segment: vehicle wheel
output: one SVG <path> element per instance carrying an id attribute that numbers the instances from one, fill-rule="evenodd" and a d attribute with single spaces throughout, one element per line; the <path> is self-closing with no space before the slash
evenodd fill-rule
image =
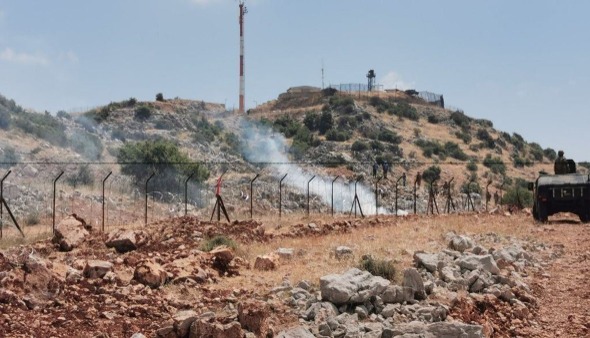
<path id="1" fill-rule="evenodd" d="M 539 221 L 544 223 L 548 221 L 548 215 L 546 207 L 542 205 L 539 205 L 538 208 L 538 219 Z"/>
<path id="2" fill-rule="evenodd" d="M 534 220 L 539 221 L 539 217 L 538 216 L 536 204 L 533 204 L 532 215 L 534 219 Z"/>
<path id="3" fill-rule="evenodd" d="M 583 214 L 580 214 L 579 217 L 581 222 L 584 223 L 589 223 L 590 221 L 590 215 L 587 213 Z"/>

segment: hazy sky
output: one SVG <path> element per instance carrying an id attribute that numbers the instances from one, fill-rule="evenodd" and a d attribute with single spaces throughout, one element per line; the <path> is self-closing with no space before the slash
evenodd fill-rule
<path id="1" fill-rule="evenodd" d="M 579 160 L 590 160 L 585 148 L 590 142 L 590 116 L 586 99 L 590 96 L 590 1 L 502 1 L 292 0 L 246 0 L 246 105 L 251 107 L 274 98 L 291 86 L 304 85 L 321 86 L 322 61 L 325 69 L 325 84 L 365 82 L 368 69 L 375 69 L 378 82 L 389 88 L 412 88 L 443 94 L 447 104 L 464 110 L 468 116 L 490 119 L 499 130 L 521 133 L 528 141 L 566 151 L 566 156 Z M 203 100 L 237 106 L 238 90 L 238 2 L 234 0 L 0 0 L 0 94 L 14 99 L 22 106 L 42 111 L 79 110 L 133 97 L 142 100 L 153 100 L 159 91 L 166 96 Z"/>

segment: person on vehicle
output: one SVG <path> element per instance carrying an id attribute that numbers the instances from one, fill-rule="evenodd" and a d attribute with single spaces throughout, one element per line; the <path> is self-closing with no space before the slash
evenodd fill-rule
<path id="1" fill-rule="evenodd" d="M 560 150 L 554 164 L 554 171 L 556 175 L 569 173 L 569 169 L 567 161 L 562 150 Z"/>

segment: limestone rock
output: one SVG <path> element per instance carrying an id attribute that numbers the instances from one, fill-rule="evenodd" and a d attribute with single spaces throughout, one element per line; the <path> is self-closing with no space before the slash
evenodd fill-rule
<path id="1" fill-rule="evenodd" d="M 277 338 L 313 338 L 315 337 L 309 330 L 302 326 L 299 326 L 288 330 L 282 331 L 278 333 Z"/>
<path id="2" fill-rule="evenodd" d="M 323 300 L 330 301 L 336 305 L 349 304 L 361 304 L 368 300 L 373 296 L 380 295 L 391 282 L 381 277 L 373 275 L 366 271 L 362 271 L 356 268 L 353 268 L 342 274 L 335 274 L 324 276 L 320 278 L 320 286 L 321 296 Z"/>
<path id="3" fill-rule="evenodd" d="M 413 298 L 417 300 L 421 300 L 426 299 L 426 294 L 424 284 L 422 278 L 417 270 L 413 268 L 409 268 L 404 271 L 404 274 L 402 286 L 409 288 L 413 290 Z"/>
<path id="4" fill-rule="evenodd" d="M 461 268 L 469 270 L 473 270 L 480 269 L 487 271 L 495 275 L 499 273 L 500 271 L 494 259 L 491 255 L 486 255 L 482 256 L 469 254 L 458 259 L 458 264 Z"/>
<path id="5" fill-rule="evenodd" d="M 148 235 L 145 231 L 141 230 L 128 230 L 120 229 L 110 233 L 105 245 L 110 248 L 115 248 L 117 252 L 122 253 L 128 252 L 136 249 L 147 243 L 148 239 Z"/>
<path id="6" fill-rule="evenodd" d="M 197 313 L 192 310 L 186 310 L 184 311 L 180 311 L 176 313 L 173 317 L 174 324 L 173 325 L 174 328 L 179 337 L 185 337 L 189 335 L 190 327 L 197 317 Z"/>
<path id="7" fill-rule="evenodd" d="M 335 250 L 334 255 L 335 253 L 335 258 L 340 259 L 346 258 L 347 257 L 351 257 L 353 254 L 353 252 L 351 248 L 346 246 L 338 246 Z"/>
<path id="8" fill-rule="evenodd" d="M 269 324 L 268 320 L 270 315 L 270 308 L 267 303 L 259 301 L 246 301 L 238 304 L 238 319 L 242 328 L 254 333 L 259 337 L 265 337 L 269 331 Z"/>
<path id="9" fill-rule="evenodd" d="M 462 252 L 466 251 L 466 250 L 474 247 L 474 243 L 472 239 L 466 236 L 457 235 L 452 237 L 449 243 L 449 248 L 457 251 Z"/>
<path id="10" fill-rule="evenodd" d="M 55 233 L 52 241 L 59 244 L 60 250 L 65 251 L 70 251 L 81 244 L 89 234 L 86 223 L 80 218 L 75 215 L 70 215 L 58 223 L 55 227 Z"/>
<path id="11" fill-rule="evenodd" d="M 139 264 L 135 269 L 133 278 L 139 282 L 152 288 L 158 288 L 162 285 L 166 283 L 168 277 L 166 271 L 158 264 L 150 261 L 146 261 Z"/>
<path id="12" fill-rule="evenodd" d="M 277 254 L 273 253 L 272 254 L 261 256 L 257 256 L 254 264 L 254 268 L 258 270 L 264 271 L 273 270 L 278 266 L 279 257 Z"/>
<path id="13" fill-rule="evenodd" d="M 109 262 L 105 261 L 97 260 L 91 260 L 87 261 L 83 271 L 84 276 L 91 279 L 98 278 L 103 278 L 108 272 L 112 270 L 113 264 Z"/>

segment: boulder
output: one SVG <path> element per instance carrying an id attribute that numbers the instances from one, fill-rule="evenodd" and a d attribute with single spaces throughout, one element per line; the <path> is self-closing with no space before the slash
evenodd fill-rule
<path id="1" fill-rule="evenodd" d="M 383 293 L 379 296 L 382 298 L 383 302 L 387 304 L 408 302 L 414 299 L 414 292 L 412 288 L 395 285 L 390 285 L 385 288 Z"/>
<path id="2" fill-rule="evenodd" d="M 421 300 L 426 299 L 426 294 L 424 284 L 421 276 L 417 270 L 413 268 L 409 268 L 404 271 L 404 274 L 402 286 L 405 288 L 409 288 L 413 290 L 413 298 L 417 300 Z"/>
<path id="3" fill-rule="evenodd" d="M 140 247 L 146 244 L 148 240 L 148 235 L 146 231 L 140 230 L 128 230 L 120 229 L 110 233 L 106 242 L 105 241 L 105 245 L 110 248 L 115 248 L 118 253 L 123 253 L 135 250 Z"/>
<path id="4" fill-rule="evenodd" d="M 216 264 L 223 267 L 227 267 L 234 257 L 234 255 L 233 251 L 229 248 L 225 246 L 220 246 L 215 248 L 209 252 L 212 256 L 213 259 L 215 263 Z"/>
<path id="5" fill-rule="evenodd" d="M 79 270 L 69 267 L 67 268 L 66 277 L 66 282 L 76 283 L 83 279 L 83 272 Z"/>
<path id="6" fill-rule="evenodd" d="M 483 327 L 478 325 L 471 325 L 458 322 L 439 322 L 428 324 L 417 321 L 408 323 L 400 324 L 392 328 L 387 328 L 388 336 L 395 337 L 399 336 L 404 337 L 418 337 L 427 338 L 450 337 L 473 338 L 484 338 Z"/>
<path id="7" fill-rule="evenodd" d="M 228 338 L 243 337 L 244 333 L 239 323 L 237 322 L 231 322 L 225 325 L 220 323 L 212 322 L 204 320 L 195 320 L 191 326 L 188 338 L 200 338 L 204 337 L 211 338 Z"/>
<path id="8" fill-rule="evenodd" d="M 462 252 L 466 251 L 466 250 L 474 247 L 474 243 L 472 239 L 466 236 L 456 235 L 451 238 L 448 246 L 450 249 Z"/>
<path id="9" fill-rule="evenodd" d="M 267 303 L 260 301 L 251 301 L 240 302 L 238 305 L 238 319 L 242 328 L 254 333 L 259 337 L 265 337 L 269 331 L 269 324 L 270 308 Z"/>
<path id="10" fill-rule="evenodd" d="M 489 272 L 495 275 L 497 275 L 500 271 L 494 259 L 491 255 L 484 255 L 482 256 L 478 255 L 474 255 L 468 254 L 458 259 L 457 262 L 460 267 L 464 269 L 471 270 L 481 269 Z"/>
<path id="11" fill-rule="evenodd" d="M 83 272 L 84 276 L 91 279 L 98 278 L 103 278 L 108 272 L 112 270 L 113 264 L 109 262 L 105 261 L 97 260 L 88 260 L 84 268 Z"/>
<path id="12" fill-rule="evenodd" d="M 150 261 L 146 261 L 139 264 L 134 271 L 134 275 L 133 279 L 139 282 L 152 288 L 158 288 L 166 283 L 168 276 L 166 272 L 159 264 Z"/>
<path id="13" fill-rule="evenodd" d="M 303 318 L 309 321 L 313 321 L 317 318 L 315 317 L 323 311 L 327 318 L 338 316 L 339 312 L 336 306 L 330 302 L 316 302 L 311 305 L 302 315 Z"/>
<path id="14" fill-rule="evenodd" d="M 353 252 L 351 248 L 346 246 L 338 246 L 335 250 L 334 255 L 335 253 L 335 258 L 340 259 L 353 256 Z"/>
<path id="15" fill-rule="evenodd" d="M 292 248 L 279 248 L 276 252 L 282 261 L 283 260 L 290 260 L 293 258 L 294 254 L 294 249 Z"/>
<path id="16" fill-rule="evenodd" d="M 70 215 L 58 223 L 55 227 L 55 234 L 54 232 L 53 242 L 59 244 L 60 250 L 65 251 L 70 251 L 81 244 L 89 234 L 86 223 L 80 218 L 75 215 Z"/>
<path id="17" fill-rule="evenodd" d="M 426 269 L 428 271 L 432 273 L 436 272 L 439 260 L 439 258 L 437 254 L 430 254 L 422 252 L 415 252 L 414 255 L 414 261 L 417 267 L 422 267 Z"/>
<path id="18" fill-rule="evenodd" d="M 254 268 L 258 270 L 265 271 L 274 270 L 276 269 L 278 265 L 279 257 L 276 253 L 270 253 L 272 254 L 261 256 L 257 256 L 254 264 Z"/>
<path id="19" fill-rule="evenodd" d="M 335 274 L 324 276 L 320 278 L 320 290 L 322 299 L 331 302 L 336 305 L 351 304 L 361 304 L 368 300 L 373 296 L 379 296 L 391 282 L 379 276 L 374 276 L 368 272 L 360 270 L 354 267 L 342 274 Z"/>
<path id="20" fill-rule="evenodd" d="M 183 310 L 185 311 L 180 311 L 175 314 L 172 318 L 174 322 L 173 327 L 179 337 L 185 337 L 189 335 L 191 325 L 196 319 L 198 315 L 195 311 L 191 310 Z"/>
<path id="21" fill-rule="evenodd" d="M 278 333 L 277 338 L 315 338 L 315 336 L 306 328 L 302 326 L 297 326 L 299 327 L 292 328 L 288 330 L 282 331 Z"/>

